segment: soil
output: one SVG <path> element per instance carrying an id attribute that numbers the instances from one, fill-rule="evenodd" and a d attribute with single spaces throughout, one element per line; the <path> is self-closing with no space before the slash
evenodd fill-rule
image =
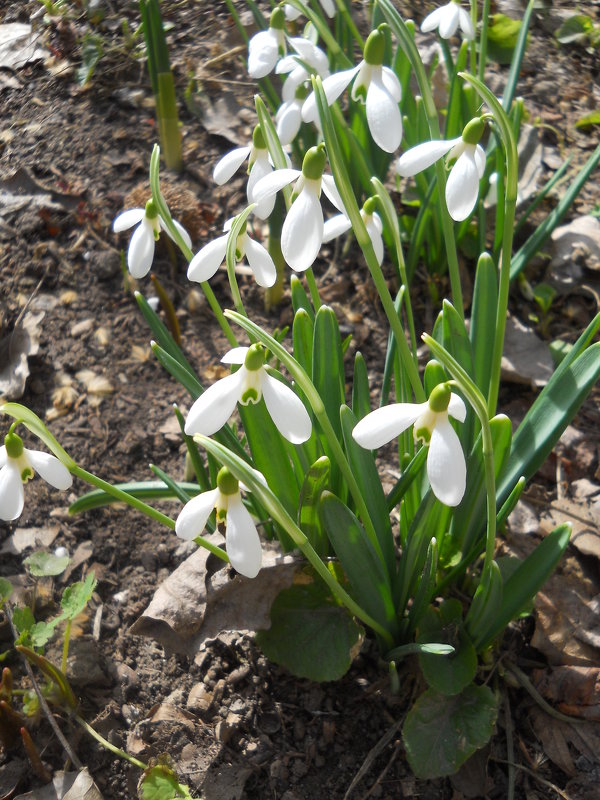
<path id="1" fill-rule="evenodd" d="M 576 779 L 553 764 L 530 723 L 531 699 L 522 689 L 503 690 L 512 713 L 500 716 L 494 740 L 453 779 L 416 781 L 406 763 L 400 730 L 407 708 L 423 687 L 410 661 L 400 672 L 400 693 L 393 694 L 374 645 L 367 639 L 348 674 L 340 681 L 321 685 L 298 679 L 265 659 L 248 634 L 227 633 L 206 644 L 195 659 L 167 654 L 154 640 L 131 635 L 129 628 L 148 605 L 156 589 L 191 552 L 174 535 L 128 509 L 104 508 L 72 518 L 65 509 L 86 487 L 77 481 L 67 500 L 38 479 L 27 486 L 25 512 L 13 527 L 0 523 L 0 547 L 15 529 L 56 529 L 52 547 L 63 546 L 81 558 L 68 577 L 72 581 L 93 570 L 99 582 L 87 617 L 74 637 L 69 672 L 81 700 L 83 714 L 110 742 L 147 761 L 167 754 L 194 795 L 212 799 L 342 800 L 358 775 L 352 798 L 502 798 L 507 796 L 507 729 L 515 742 L 516 798 L 540 797 L 554 791 L 573 800 L 596 797 L 599 762 L 579 754 Z M 172 475 L 183 475 L 182 449 L 170 408 L 175 401 L 186 411 L 190 399 L 158 365 L 149 348 L 149 332 L 122 273 L 120 249 L 126 240 L 111 233 L 112 219 L 138 195 L 145 200 L 149 155 L 157 136 L 144 62 L 123 47 L 120 18 L 136 26 L 137 3 L 105 2 L 106 19 L 93 29 L 102 36 L 105 53 L 87 87 L 77 86 L 81 37 L 92 27 L 79 3 L 67 3 L 73 14 L 45 21 L 37 14 L 36 29 L 52 57 L 14 70 L 0 70 L 0 187 L 37 196 L 13 215 L 0 215 L 0 324 L 9 331 L 25 302 L 43 278 L 32 308 L 45 311 L 22 402 L 50 423 L 52 432 L 77 462 L 113 482 L 151 479 L 147 464 L 156 463 Z M 240 55 L 218 58 L 242 43 L 224 5 L 183 0 L 164 6 L 177 87 L 182 93 L 194 73 L 209 104 L 225 96 L 236 108 L 235 118 L 220 121 L 236 142 L 206 130 L 189 107 L 181 106 L 185 171 L 181 179 L 164 175 L 174 216 L 188 226 L 196 247 L 214 237 L 242 202 L 243 177 L 218 190 L 211 183 L 212 166 L 224 152 L 249 140 L 254 115 L 247 102 L 253 90 Z M 576 130 L 575 120 L 598 106 L 599 57 L 581 47 L 558 48 L 551 33 L 567 3 L 554 3 L 549 11 L 536 13 L 520 86 L 531 120 L 543 125 L 544 136 L 579 167 L 597 143 L 597 132 Z M 356 256 L 324 248 L 315 270 L 343 328 L 372 365 L 385 346 L 385 324 Z M 185 279 L 185 266 L 166 249 L 158 249 L 153 269 L 175 306 L 185 352 L 203 379 L 210 381 L 227 344 L 201 296 Z M 106 800 L 135 796 L 139 773 L 59 718 L 58 722 Z M 562 448 L 571 480 L 592 478 L 597 468 L 599 408 L 590 401 L 573 427 L 584 434 Z M 596 311 L 597 294 L 560 298 L 547 338 L 575 339 L 580 322 Z M 20 745 L 0 755 L 0 796 L 9 798 L 8 771 L 19 775 L 18 793 L 42 786 Z M 261 290 L 242 276 L 243 299 L 252 315 L 271 329 L 290 323 L 289 294 L 275 312 L 265 315 Z M 533 621 L 510 629 L 502 648 L 526 668 L 547 662 L 530 644 Z M 50 774 L 67 766 L 62 747 L 43 718 L 30 730 Z M 422 329 L 430 329 L 435 310 L 428 299 L 445 291 L 444 278 L 423 276 L 423 301 L 417 312 Z M 35 2 L 0 2 L 1 22 L 25 22 L 42 7 Z M 529 491 L 543 503 L 556 496 L 556 458 Z M 573 217 L 599 209 L 598 180 L 591 179 L 574 204 Z M 38 613 L 49 613 L 64 584 L 65 576 L 37 587 Z M 23 554 L 4 550 L 0 574 L 24 586 Z M 534 397 L 529 389 L 512 387 L 502 398 L 502 407 L 519 413 Z M 524 319 L 535 309 L 516 292 L 512 310 Z M 231 302 L 223 275 L 212 284 L 224 308 Z M 597 561 L 573 554 L 597 580 Z M 600 22 L 599 3 L 586 2 L 580 8 Z M 138 286 L 148 296 L 155 292 L 146 278 Z M 5 663 L 18 672 L 18 661 L 10 656 Z M 505 73 L 494 67 L 492 80 Z M 10 634 L 4 622 L 0 638 Z"/>

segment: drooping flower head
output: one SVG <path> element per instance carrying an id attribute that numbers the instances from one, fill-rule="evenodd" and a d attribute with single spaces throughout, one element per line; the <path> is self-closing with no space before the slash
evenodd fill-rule
<path id="1" fill-rule="evenodd" d="M 276 267 L 271 256 L 265 247 L 251 238 L 247 231 L 243 231 L 237 236 L 236 247 L 236 261 L 241 262 L 245 256 L 258 284 L 263 287 L 270 287 L 274 285 L 277 275 Z M 194 256 L 189 265 L 187 275 L 189 280 L 202 283 L 212 278 L 225 259 L 228 237 L 227 233 L 208 243 Z M 225 222 L 224 231 L 229 232 L 233 223 L 233 218 Z"/>
<path id="2" fill-rule="evenodd" d="M 284 56 L 286 51 L 285 28 L 285 15 L 282 9 L 278 7 L 271 12 L 269 28 L 254 35 L 249 41 L 248 64 L 248 72 L 253 79 L 260 79 L 271 73 L 280 58 Z"/>
<path id="3" fill-rule="evenodd" d="M 462 399 L 451 391 L 447 383 L 442 383 L 433 389 L 428 401 L 419 404 L 401 403 L 379 408 L 362 419 L 355 427 L 352 434 L 355 441 L 363 447 L 369 449 L 377 448 L 392 440 L 413 425 L 415 442 L 420 441 L 429 446 L 427 458 L 427 474 L 434 494 L 442 502 L 449 506 L 457 506 L 462 499 L 466 485 L 466 463 L 459 439 L 449 420 L 449 415 L 461 422 L 466 418 L 466 408 Z"/>
<path id="4" fill-rule="evenodd" d="M 72 484 L 72 477 L 66 466 L 56 457 L 47 453 L 28 449 L 24 447 L 22 439 L 12 431 L 5 436 L 4 444 L 0 449 L 0 520 L 11 521 L 18 518 L 22 512 L 24 504 L 24 491 L 23 486 L 37 471 L 44 480 L 59 490 L 67 490 Z"/>
<path id="5" fill-rule="evenodd" d="M 219 185 L 226 183 L 237 171 L 247 158 L 249 175 L 246 189 L 248 202 L 256 202 L 254 198 L 254 188 L 259 180 L 273 171 L 263 133 L 260 124 L 254 128 L 252 142 L 246 146 L 234 149 L 223 156 L 216 165 L 213 172 L 213 179 Z M 274 196 L 258 204 L 254 211 L 255 215 L 261 219 L 267 219 L 273 211 L 275 200 Z"/>
<path id="6" fill-rule="evenodd" d="M 225 524 L 226 534 L 226 546 L 231 565 L 241 574 L 249 578 L 254 578 L 260 570 L 262 559 L 260 539 L 255 525 L 241 498 L 239 482 L 226 467 L 222 467 L 217 476 L 217 488 L 200 494 L 185 504 L 176 521 L 175 532 L 181 539 L 190 540 L 201 534 L 212 510 L 216 509 L 217 522 Z"/>
<path id="7" fill-rule="evenodd" d="M 382 234 L 383 225 L 380 217 L 376 211 L 376 199 L 372 197 L 366 200 L 360 213 L 370 238 L 379 265 L 383 263 L 384 249 Z M 351 228 L 351 220 L 344 214 L 339 214 L 326 221 L 324 225 L 323 243 L 326 243 L 339 236 Z"/>
<path id="8" fill-rule="evenodd" d="M 364 46 L 364 58 L 357 67 L 334 74 L 323 80 L 323 89 L 329 106 L 334 103 L 353 79 L 354 81 L 351 97 L 355 101 L 360 101 L 366 105 L 367 122 L 374 141 L 385 152 L 394 152 L 399 146 L 402 139 L 402 118 L 398 103 L 402 96 L 400 83 L 395 73 L 389 67 L 383 66 L 385 47 L 385 25 L 381 24 L 377 30 L 371 32 Z M 305 122 L 316 122 L 318 117 L 316 99 L 314 93 L 308 97 L 303 107 L 302 115 Z"/>
<path id="9" fill-rule="evenodd" d="M 143 209 L 139 208 L 126 210 L 116 217 L 113 223 L 113 232 L 118 233 L 137 225 L 130 241 L 127 257 L 128 269 L 133 278 L 139 279 L 145 276 L 151 268 L 154 256 L 155 244 L 162 229 L 173 239 L 154 202 L 151 198 Z M 171 220 L 187 246 L 190 250 L 192 245 L 188 232 L 175 220 Z"/>
<path id="10" fill-rule="evenodd" d="M 421 26 L 422 32 L 429 32 L 437 29 L 441 38 L 449 39 L 460 29 L 465 40 L 474 40 L 475 34 L 471 18 L 468 12 L 460 6 L 460 0 L 450 0 L 452 1 L 443 6 L 436 9 L 426 16 Z"/>
<path id="11" fill-rule="evenodd" d="M 485 129 L 485 117 L 476 117 L 466 125 L 461 136 L 450 140 L 435 140 L 418 145 L 410 149 L 399 158 L 396 167 L 398 174 L 404 177 L 410 177 L 428 168 L 444 155 L 448 154 L 448 160 L 457 159 L 447 179 L 445 195 L 447 207 L 451 217 L 456 221 L 462 221 L 471 215 L 477 201 L 479 190 L 479 182 L 484 173 L 486 160 L 485 153 L 479 142 Z"/>
<path id="12" fill-rule="evenodd" d="M 321 6 L 329 18 L 333 18 L 336 13 L 336 6 L 334 0 L 319 0 Z M 287 2 L 284 7 L 285 15 L 286 19 L 292 21 L 296 19 L 301 15 L 300 11 Z"/>
<path id="13" fill-rule="evenodd" d="M 185 424 L 185 434 L 192 435 L 198 433 L 209 436 L 217 432 L 227 421 L 233 413 L 238 402 L 242 405 L 257 404 L 264 397 L 266 407 L 274 423 L 283 437 L 294 444 L 299 444 L 307 440 L 311 435 L 312 425 L 310 417 L 299 397 L 285 384 L 269 374 L 265 367 L 265 348 L 259 344 L 254 344 L 249 347 L 238 347 L 231 350 L 223 357 L 222 362 L 228 364 L 241 364 L 240 369 L 209 387 L 192 405 Z"/>
<path id="14" fill-rule="evenodd" d="M 302 171 L 294 169 L 284 169 L 275 171 L 261 180 L 255 187 L 254 196 L 256 202 L 261 202 L 294 181 L 293 202 L 284 222 L 281 234 L 281 247 L 284 258 L 291 268 L 297 271 L 305 271 L 314 263 L 322 243 L 324 224 L 323 214 L 320 202 L 321 189 L 338 210 L 344 212 L 342 201 L 332 176 L 323 174 L 326 161 L 325 147 L 322 143 L 309 149 L 303 159 Z"/>

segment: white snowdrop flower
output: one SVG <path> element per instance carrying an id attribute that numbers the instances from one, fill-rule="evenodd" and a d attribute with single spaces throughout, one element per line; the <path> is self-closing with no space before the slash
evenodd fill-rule
<path id="1" fill-rule="evenodd" d="M 139 279 L 145 276 L 151 268 L 154 256 L 155 244 L 162 229 L 171 239 L 172 237 L 152 198 L 146 204 L 145 209 L 138 208 L 126 210 L 116 217 L 113 223 L 113 232 L 118 233 L 137 225 L 129 244 L 127 257 L 128 269 L 133 278 Z M 190 250 L 192 246 L 190 236 L 177 220 L 172 221 L 187 246 Z"/>
<path id="2" fill-rule="evenodd" d="M 476 204 L 479 191 L 479 182 L 484 173 L 486 160 L 484 149 L 478 144 L 484 131 L 485 123 L 484 118 L 474 118 L 466 125 L 461 136 L 450 140 L 435 140 L 415 146 L 402 155 L 397 161 L 396 170 L 402 177 L 410 177 L 428 168 L 440 158 L 448 153 L 448 160 L 457 159 L 447 179 L 445 194 L 447 207 L 453 220 L 462 221 L 470 215 Z"/>
<path id="3" fill-rule="evenodd" d="M 253 134 L 252 143 L 244 147 L 234 149 L 221 158 L 214 168 L 213 179 L 218 185 L 222 185 L 228 181 L 242 165 L 245 160 L 249 159 L 249 175 L 246 190 L 248 203 L 255 202 L 253 193 L 255 185 L 259 180 L 273 171 L 268 151 L 260 125 L 256 125 Z M 273 210 L 276 198 L 272 197 L 258 204 L 254 211 L 255 215 L 261 219 L 265 219 L 269 217 Z"/>
<path id="4" fill-rule="evenodd" d="M 227 468 L 223 466 L 217 476 L 217 488 L 200 494 L 185 504 L 176 521 L 175 532 L 181 539 L 192 540 L 202 533 L 212 509 L 216 509 L 217 522 L 226 524 L 226 547 L 230 562 L 236 571 L 248 578 L 255 578 L 261 568 L 262 550 L 258 532 L 250 514 L 244 505 L 241 496 L 239 483 Z"/>
<path id="5" fill-rule="evenodd" d="M 383 263 L 384 249 L 382 234 L 383 225 L 380 216 L 375 212 L 376 202 L 374 198 L 369 198 L 365 203 L 360 213 L 370 238 L 379 265 Z M 326 221 L 324 225 L 323 243 L 326 243 L 339 236 L 351 228 L 351 223 L 348 217 L 344 214 L 340 214 Z"/>
<path id="6" fill-rule="evenodd" d="M 275 8 L 271 14 L 269 28 L 254 35 L 250 40 L 248 46 L 248 72 L 252 78 L 259 79 L 268 75 L 275 67 L 279 59 L 286 54 L 285 29 L 285 15 L 281 8 Z"/>
<path id="7" fill-rule="evenodd" d="M 222 362 L 228 364 L 238 364 L 242 365 L 238 371 L 218 381 L 210 387 L 194 402 L 186 420 L 185 431 L 188 435 L 201 434 L 210 436 L 222 428 L 234 411 L 238 402 L 243 405 L 257 404 L 263 396 L 268 411 L 274 423 L 283 437 L 294 444 L 299 444 L 307 440 L 311 435 L 312 425 L 310 417 L 299 397 L 286 385 L 268 373 L 264 364 L 265 348 L 258 343 L 248 347 L 238 347 L 231 350 L 223 357 Z"/>
<path id="8" fill-rule="evenodd" d="M 302 122 L 301 111 L 305 96 L 302 85 L 298 89 L 300 95 L 297 94 L 292 100 L 282 103 L 277 112 L 275 119 L 277 134 L 279 138 L 281 145 L 285 147 L 293 142 L 299 132 Z"/>
<path id="9" fill-rule="evenodd" d="M 440 384 L 433 389 L 428 401 L 419 404 L 401 403 L 382 407 L 364 417 L 355 427 L 352 434 L 356 442 L 366 449 L 375 449 L 392 440 L 414 424 L 414 441 L 420 440 L 429 445 L 427 457 L 427 473 L 434 495 L 447 506 L 456 506 L 461 502 L 466 486 L 466 463 L 459 439 L 448 419 L 449 415 L 461 422 L 465 420 L 466 408 L 462 399 L 450 391 L 448 384 Z"/>
<path id="10" fill-rule="evenodd" d="M 296 271 L 305 271 L 314 263 L 322 243 L 324 223 L 320 199 L 321 189 L 339 211 L 344 212 L 342 201 L 332 176 L 323 174 L 326 157 L 324 144 L 308 149 L 303 161 L 302 171 L 294 169 L 284 169 L 275 171 L 261 180 L 255 187 L 254 196 L 256 202 L 262 202 L 265 198 L 270 197 L 287 185 L 295 181 L 294 199 L 283 225 L 281 235 L 281 250 L 287 264 Z"/>
<path id="11" fill-rule="evenodd" d="M 421 26 L 422 32 L 429 32 L 437 29 L 441 37 L 445 39 L 449 39 L 460 29 L 464 38 L 471 41 L 475 38 L 475 34 L 470 14 L 460 6 L 459 0 L 450 0 L 452 1 L 443 6 L 436 9 L 426 16 Z"/>
<path id="12" fill-rule="evenodd" d="M 246 258 L 258 284 L 263 287 L 270 287 L 275 283 L 277 275 L 276 268 L 272 258 L 264 246 L 252 239 L 246 230 L 237 237 L 236 248 L 236 260 L 239 262 Z M 206 245 L 194 256 L 189 265 L 187 275 L 189 280 L 201 283 L 212 278 L 225 259 L 228 237 L 227 233 L 231 228 L 234 221 L 232 217 L 226 222 L 224 227 L 225 235 L 219 237 Z"/>
<path id="13" fill-rule="evenodd" d="M 353 100 L 365 103 L 368 126 L 374 141 L 383 151 L 392 152 L 399 148 L 402 138 L 402 117 L 398 103 L 401 99 L 401 86 L 396 74 L 389 68 L 383 65 L 385 46 L 385 35 L 382 25 L 376 30 L 371 32 L 365 44 L 364 59 L 357 67 L 334 74 L 323 80 L 323 89 L 329 106 L 336 101 L 349 84 L 354 80 L 351 96 Z M 319 118 L 315 94 L 311 93 L 303 107 L 302 114 L 304 122 L 315 122 Z"/>
<path id="14" fill-rule="evenodd" d="M 330 18 L 334 17 L 337 9 L 334 0 L 319 0 L 321 6 L 326 15 Z M 300 11 L 290 4 L 285 3 L 284 8 L 285 16 L 287 20 L 292 21 L 296 20 L 301 15 Z"/>
<path id="15" fill-rule="evenodd" d="M 35 470 L 47 482 L 59 490 L 67 490 L 72 484 L 72 477 L 68 469 L 57 457 L 41 451 L 31 450 L 24 447 L 22 439 L 15 433 L 9 431 L 4 440 L 4 444 L 0 449 L 0 520 L 9 521 L 17 519 L 22 512 L 24 504 L 24 493 L 23 484 L 33 477 Z"/>
<path id="16" fill-rule="evenodd" d="M 323 78 L 329 77 L 329 67 L 327 54 L 308 39 L 301 37 L 297 37 L 287 40 L 296 52 L 285 57 L 277 63 L 276 74 L 288 74 L 283 86 L 282 98 L 286 102 L 291 100 L 295 97 L 297 88 L 310 80 L 310 74 L 315 74 Z"/>

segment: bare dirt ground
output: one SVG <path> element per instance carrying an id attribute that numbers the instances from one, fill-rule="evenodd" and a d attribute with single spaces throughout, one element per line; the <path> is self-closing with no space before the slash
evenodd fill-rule
<path id="1" fill-rule="evenodd" d="M 72 518 L 66 506 L 87 488 L 76 483 L 67 500 L 38 480 L 27 486 L 25 511 L 15 526 L 0 524 L 0 575 L 26 586 L 23 556 L 14 545 L 14 529 L 52 530 L 51 547 L 65 546 L 76 558 L 71 581 L 93 570 L 99 581 L 87 620 L 74 640 L 69 670 L 86 718 L 115 744 L 146 760 L 168 754 L 190 789 L 208 799 L 342 800 L 364 764 L 352 798 L 505 798 L 507 791 L 507 735 L 514 741 L 517 798 L 568 797 L 572 800 L 595 799 L 600 771 L 597 724 L 571 725 L 544 713 L 521 686 L 508 689 L 497 669 L 491 679 L 504 701 L 493 742 L 451 780 L 416 782 L 406 763 L 399 729 L 408 705 L 422 687 L 410 661 L 402 669 L 400 694 L 391 694 L 385 668 L 368 640 L 344 680 L 322 685 L 296 679 L 266 660 L 248 635 L 230 632 L 207 644 L 195 659 L 165 653 L 157 642 L 129 633 L 160 584 L 190 552 L 175 536 L 129 510 L 106 508 Z M 22 401 L 48 422 L 59 441 L 78 462 L 113 482 L 150 478 L 149 462 L 182 476 L 183 451 L 173 423 L 172 403 L 188 408 L 189 399 L 156 362 L 149 348 L 149 331 L 122 276 L 120 254 L 124 241 L 111 232 L 112 219 L 126 206 L 132 189 L 146 184 L 149 155 L 157 137 L 145 64 L 123 48 L 119 18 L 136 25 L 137 3 L 107 3 L 101 32 L 105 54 L 88 86 L 80 90 L 74 73 L 80 61 L 80 39 L 90 25 L 82 14 L 35 24 L 47 57 L 14 70 L 0 69 L 0 192 L 31 198 L 10 212 L 0 204 L 0 332 L 9 332 L 25 301 L 44 277 L 33 308 L 46 313 L 39 325 L 39 351 L 30 360 L 30 373 Z M 216 191 L 211 182 L 212 167 L 222 153 L 248 140 L 254 118 L 248 102 L 253 90 L 241 54 L 219 58 L 242 42 L 223 4 L 186 0 L 164 4 L 176 80 L 182 96 L 191 74 L 200 82 L 203 109 L 223 99 L 230 111 L 209 126 L 181 104 L 186 169 L 172 201 L 173 214 L 192 231 L 195 249 L 213 237 L 239 206 L 244 179 Z M 598 126 L 584 132 L 573 127 L 577 119 L 600 105 L 598 51 L 589 55 L 583 47 L 559 48 L 551 34 L 568 3 L 555 3 L 536 12 L 519 90 L 541 138 L 579 167 L 597 143 Z M 560 604 L 560 583 L 547 591 L 542 618 L 515 626 L 504 639 L 503 656 L 519 664 L 538 687 L 546 680 L 551 704 L 592 720 L 599 720 L 597 636 L 576 653 L 552 634 L 552 603 Z M 572 500 L 581 515 L 586 480 L 597 493 L 599 411 L 592 397 L 527 496 L 536 521 L 526 536 L 537 538 L 539 518 L 562 497 Z M 385 328 L 358 257 L 350 249 L 329 266 L 332 250 L 324 249 L 314 272 L 325 277 L 324 297 L 336 310 L 344 333 L 354 333 L 353 348 L 375 356 L 385 345 Z M 204 380 L 210 382 L 227 344 L 202 300 L 185 279 L 185 266 L 160 249 L 153 269 L 171 297 L 181 326 L 184 351 Z M 83 764 L 88 766 L 105 800 L 134 797 L 139 773 L 58 719 Z M 545 336 L 571 341 L 597 310 L 598 286 L 584 264 L 582 281 L 558 297 Z M 0 753 L 0 798 L 40 787 L 21 746 Z M 590 601 L 599 594 L 597 554 L 571 549 L 559 582 L 584 588 Z M 593 688 L 574 702 L 558 691 L 552 664 L 586 669 Z M 272 315 L 265 317 L 260 290 L 241 278 L 246 306 L 271 329 L 292 321 L 288 297 Z M 65 767 L 65 754 L 43 718 L 31 730 L 50 773 Z M 423 287 L 418 323 L 426 330 L 437 312 L 427 298 L 445 291 L 444 279 L 419 274 Z M 34 2 L 0 2 L 0 22 L 25 22 L 41 6 Z M 600 196 L 597 173 L 575 202 L 572 217 L 599 210 Z M 534 395 L 529 388 L 511 386 L 502 397 L 502 408 L 518 417 Z M 36 614 L 47 614 L 63 586 L 61 577 L 40 587 Z M 535 307 L 515 290 L 511 308 L 526 324 Z M 218 277 L 213 285 L 224 307 L 230 304 L 225 280 Z M 6 649 L 11 633 L 0 617 L 1 650 Z M 599 4 L 587 2 L 582 10 L 600 20 Z M 599 618 L 587 604 L 589 627 L 598 631 Z M 138 286 L 147 296 L 154 293 L 148 278 Z M 19 673 L 18 661 L 11 656 L 4 663 Z M 499 82 L 503 72 L 495 67 L 490 80 Z M 529 277 L 541 280 L 543 264 Z M 549 658 L 548 639 L 559 654 Z M 411 12 L 421 18 L 420 3 Z"/>

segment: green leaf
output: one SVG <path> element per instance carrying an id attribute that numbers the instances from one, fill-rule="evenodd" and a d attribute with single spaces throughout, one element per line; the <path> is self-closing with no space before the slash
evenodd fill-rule
<path id="1" fill-rule="evenodd" d="M 503 578 L 498 564 L 492 560 L 489 570 L 483 575 L 474 595 L 465 620 L 465 627 L 473 642 L 481 641 L 481 635 L 485 633 L 490 626 L 494 624 L 498 614 L 498 609 L 502 606 L 503 590 Z"/>
<path id="2" fill-rule="evenodd" d="M 133 482 L 114 485 L 118 489 L 144 501 L 154 499 L 175 498 L 177 494 L 162 481 Z M 109 504 L 119 502 L 115 497 L 98 488 L 83 495 L 72 504 L 69 509 L 69 514 L 76 514 Z M 197 484 L 180 481 L 179 486 L 188 496 L 192 497 L 198 494 L 200 490 Z"/>
<path id="3" fill-rule="evenodd" d="M 433 654 L 439 656 L 448 656 L 454 652 L 454 647 L 446 644 L 438 643 L 407 643 L 409 644 L 399 646 L 390 651 L 386 655 L 387 661 L 397 661 L 410 655 L 425 653 Z"/>
<path id="4" fill-rule="evenodd" d="M 142 313 L 151 330 L 157 343 L 190 374 L 195 377 L 195 373 L 192 365 L 188 362 L 183 353 L 172 337 L 169 331 L 141 293 L 135 292 L 135 298 Z"/>
<path id="5" fill-rule="evenodd" d="M 141 793 L 142 800 L 174 800 L 177 798 L 191 799 L 191 795 L 187 786 L 183 786 L 179 782 L 176 774 L 170 767 L 165 764 L 158 764 L 147 769 L 144 773 L 142 777 L 138 788 Z"/>
<path id="6" fill-rule="evenodd" d="M 40 418 L 32 411 L 26 407 L 17 403 L 9 402 L 0 405 L 0 413 L 5 413 L 18 420 L 41 440 L 56 457 L 69 469 L 76 465 L 74 460 L 70 457 L 47 428 Z"/>
<path id="7" fill-rule="evenodd" d="M 82 63 L 77 72 L 77 80 L 80 86 L 83 86 L 89 82 L 97 65 L 104 54 L 103 44 L 103 40 L 101 36 L 89 33 L 85 33 L 81 43 L 81 49 Z"/>
<path id="8" fill-rule="evenodd" d="M 423 616 L 418 627 L 417 643 L 435 642 L 444 643 L 453 646 L 456 651 L 447 658 L 441 659 L 437 656 L 426 653 L 419 654 L 419 664 L 426 680 L 430 687 L 445 695 L 457 695 L 474 680 L 477 669 L 477 656 L 474 648 L 463 627 L 461 603 L 454 599 L 446 599 L 438 609 L 430 607 Z"/>
<path id="9" fill-rule="evenodd" d="M 554 35 L 561 44 L 580 43 L 586 43 L 590 34 L 593 34 L 594 28 L 594 22 L 589 16 L 581 14 L 576 14 L 566 19 L 560 27 L 556 30 Z"/>
<path id="10" fill-rule="evenodd" d="M 354 369 L 352 389 L 352 410 L 356 418 L 360 420 L 370 412 L 370 393 L 368 375 L 366 364 L 364 358 L 358 350 L 355 355 Z"/>
<path id="11" fill-rule="evenodd" d="M 284 666 L 294 675 L 316 681 L 328 681 L 340 679 L 350 667 L 353 651 L 358 641 L 361 630 L 346 610 L 335 603 L 326 587 L 321 582 L 297 585 L 282 591 L 275 600 L 271 609 L 271 626 L 269 630 L 256 632 L 256 641 L 269 659 Z"/>
<path id="12" fill-rule="evenodd" d="M 49 622 L 38 622 L 34 624 L 28 632 L 31 643 L 34 648 L 43 648 L 52 637 L 54 634 L 55 628 L 59 621 L 57 617 L 56 619 Z"/>
<path id="13" fill-rule="evenodd" d="M 504 629 L 529 603 L 556 567 L 569 542 L 571 531 L 571 524 L 564 524 L 552 531 L 522 563 L 505 582 L 501 604 L 497 607 L 492 624 L 485 632 L 481 632 L 475 644 L 478 650 L 482 650 L 494 640 Z"/>
<path id="14" fill-rule="evenodd" d="M 70 561 L 70 556 L 57 556 L 52 553 L 44 551 L 37 551 L 23 561 L 33 576 L 42 577 L 55 576 L 61 574 L 67 567 Z"/>
<path id="15" fill-rule="evenodd" d="M 518 42 L 522 21 L 512 19 L 501 13 L 496 14 L 491 15 L 488 30 L 488 53 L 491 58 L 501 64 L 509 64 L 512 59 L 512 54 L 516 47 Z"/>
<path id="16" fill-rule="evenodd" d="M 293 355 L 302 367 L 308 374 L 312 374 L 314 325 L 313 320 L 307 311 L 303 308 L 299 308 L 296 312 L 294 318 L 292 331 L 293 343 Z"/>
<path id="17" fill-rule="evenodd" d="M 300 493 L 297 523 L 299 527 L 306 536 L 314 549 L 322 558 L 328 554 L 328 541 L 322 527 L 319 511 L 321 494 L 328 485 L 330 472 L 330 463 L 327 457 L 323 456 L 312 465 L 306 474 Z"/>
<path id="18" fill-rule="evenodd" d="M 430 689 L 421 695 L 408 714 L 403 729 L 403 739 L 409 764 L 418 779 L 431 779 L 454 774 L 471 755 L 489 741 L 493 731 L 497 714 L 497 702 L 489 687 L 470 685 L 460 694 L 449 697 Z"/>
<path id="19" fill-rule="evenodd" d="M 151 342 L 151 349 L 159 362 L 169 374 L 177 380 L 189 393 L 194 400 L 198 398 L 204 390 L 202 385 L 195 374 L 186 369 L 183 365 L 156 342 Z"/>
<path id="20" fill-rule="evenodd" d="M 390 631 L 395 628 L 396 618 L 386 566 L 380 558 L 361 524 L 351 511 L 334 495 L 324 491 L 321 498 L 321 514 L 324 527 L 350 583 L 352 589 L 351 593 L 359 604 L 375 619 Z"/>
<path id="21" fill-rule="evenodd" d="M 315 313 L 311 302 L 299 278 L 294 274 L 292 274 L 290 282 L 292 304 L 295 315 L 301 307 L 308 314 L 312 321 L 314 321 Z"/>
<path id="22" fill-rule="evenodd" d="M 322 400 L 331 423 L 339 440 L 341 441 L 340 407 L 345 401 L 344 384 L 344 367 L 340 332 L 335 312 L 327 306 L 322 306 L 318 311 L 315 318 L 313 353 L 313 368 L 312 381 Z"/>
<path id="23" fill-rule="evenodd" d="M 596 110 L 592 112 L 583 116 L 576 122 L 575 127 L 579 129 L 587 130 L 596 125 L 600 125 L 600 110 Z"/>
<path id="24" fill-rule="evenodd" d="M 11 583 L 5 577 L 0 577 L 0 605 L 3 605 L 10 597 L 13 591 L 13 587 Z"/>
<path id="25" fill-rule="evenodd" d="M 496 265 L 489 254 L 483 253 L 478 260 L 473 295 L 471 318 L 470 337 L 473 353 L 473 372 L 472 376 L 483 395 L 487 396 L 491 372 L 493 343 L 495 338 L 495 330 L 498 292 L 498 278 Z"/>
<path id="26" fill-rule="evenodd" d="M 66 587 L 63 593 L 61 601 L 61 606 L 63 610 L 63 617 L 72 620 L 81 613 L 82 613 L 91 598 L 97 583 L 93 572 L 90 572 L 86 577 L 85 581 L 75 583 Z"/>
<path id="27" fill-rule="evenodd" d="M 19 634 L 28 633 L 36 623 L 33 613 L 29 607 L 23 608 L 13 608 L 13 622 Z"/>

